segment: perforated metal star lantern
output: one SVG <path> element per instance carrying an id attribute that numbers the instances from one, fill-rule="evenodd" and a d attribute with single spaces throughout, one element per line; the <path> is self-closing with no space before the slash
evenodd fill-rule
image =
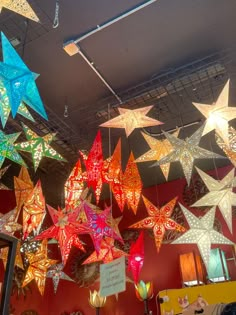
<path id="1" fill-rule="evenodd" d="M 100 125 L 101 127 L 114 128 L 124 128 L 126 133 L 127 138 L 131 133 L 132 133 L 134 129 L 139 128 L 146 127 L 155 126 L 159 125 L 163 123 L 155 119 L 146 116 L 149 111 L 154 107 L 152 106 L 149 106 L 141 108 L 132 110 L 118 107 L 119 108 L 117 108 L 120 114 L 119 116 L 112 119 Z"/>
<path id="2" fill-rule="evenodd" d="M 135 284 L 136 283 L 138 282 L 140 273 L 143 266 L 144 260 L 144 233 L 142 230 L 137 240 L 131 245 L 128 260 L 128 270 L 131 270 Z"/>
<path id="3" fill-rule="evenodd" d="M 166 137 L 170 142 L 174 150 L 169 154 L 158 162 L 153 165 L 160 165 L 172 162 L 180 161 L 186 180 L 189 186 L 190 183 L 194 161 L 196 159 L 202 159 L 225 158 L 220 155 L 215 153 L 199 147 L 199 143 L 201 138 L 204 127 L 203 124 L 192 136 L 183 140 L 176 138 L 175 136 L 165 132 L 164 133 Z"/>
<path id="4" fill-rule="evenodd" d="M 43 157 L 47 157 L 53 159 L 55 159 L 61 161 L 65 161 L 65 159 L 50 146 L 50 144 L 54 138 L 55 137 L 55 133 L 50 133 L 45 135 L 41 137 L 24 124 L 22 122 L 23 129 L 25 133 L 26 137 L 28 141 L 20 143 L 15 144 L 15 148 L 18 150 L 32 153 L 32 157 L 34 166 L 34 170 L 36 171 Z"/>
<path id="5" fill-rule="evenodd" d="M 10 190 L 7 186 L 2 183 L 1 180 L 3 176 L 10 166 L 11 165 L 9 165 L 1 169 L 0 170 L 0 190 Z"/>
<path id="6" fill-rule="evenodd" d="M 161 140 L 157 140 L 157 139 L 143 132 L 141 133 L 148 144 L 150 148 L 151 149 L 135 160 L 136 163 L 143 162 L 154 161 L 154 160 L 158 161 L 165 157 L 173 151 L 173 147 L 168 139 Z M 165 163 L 167 164 L 161 164 L 160 167 L 163 174 L 166 180 L 168 180 L 169 171 L 170 167 L 170 163 Z M 179 131 L 180 130 L 178 130 L 173 133 L 173 136 L 178 137 Z"/>
<path id="7" fill-rule="evenodd" d="M 0 214 L 0 232 L 6 234 L 12 235 L 17 231 L 21 230 L 22 229 L 22 225 L 18 223 L 17 222 L 17 210 L 15 209 L 12 210 L 4 214 Z"/>
<path id="8" fill-rule="evenodd" d="M 175 230 L 179 232 L 184 232 L 185 228 L 176 222 L 171 218 L 177 198 L 176 197 L 166 204 L 160 208 L 158 208 L 151 203 L 148 199 L 143 196 L 142 197 L 149 216 L 142 220 L 130 226 L 130 228 L 147 229 L 152 229 L 154 234 L 155 242 L 157 250 L 159 253 L 163 239 L 166 230 Z"/>
<path id="9" fill-rule="evenodd" d="M 15 50 L 11 44 L 3 33 L 1 33 L 1 38 L 3 57 L 3 62 L 0 62 L 0 80 L 5 87 L 12 113 L 13 119 L 16 115 L 19 107 L 22 101 L 44 118 L 47 119 L 47 115 L 36 85 L 35 81 L 38 75 L 30 71 L 29 69 Z"/>
<path id="10" fill-rule="evenodd" d="M 26 0 L 1 0 L 0 5 L 0 13 L 3 8 L 5 8 L 14 12 L 27 18 L 32 20 L 36 22 L 39 22 L 39 19 L 36 14 L 32 8 Z"/>
<path id="11" fill-rule="evenodd" d="M 26 254 L 29 262 L 29 266 L 26 273 L 25 278 L 23 282 L 22 287 L 26 286 L 29 283 L 34 279 L 38 287 L 40 294 L 43 295 L 44 293 L 45 288 L 46 276 L 48 268 L 57 263 L 57 261 L 55 260 L 49 259 L 47 256 L 47 241 L 43 240 L 39 249 L 34 253 L 28 253 Z"/>
<path id="12" fill-rule="evenodd" d="M 200 254 L 207 269 L 209 265 L 210 252 L 212 244 L 227 244 L 232 245 L 233 243 L 227 238 L 215 230 L 213 227 L 215 215 L 215 207 L 211 208 L 203 217 L 197 217 L 188 210 L 182 205 L 180 204 L 182 210 L 189 225 L 189 230 L 179 237 L 179 238 L 172 242 L 172 244 L 197 244 Z"/>
<path id="13" fill-rule="evenodd" d="M 204 135 L 208 133 L 213 130 L 219 135 L 224 141 L 228 146 L 228 122 L 236 118 L 236 107 L 228 107 L 229 87 L 229 80 L 228 80 L 220 94 L 215 104 L 213 105 L 194 103 L 193 104 L 206 118 L 206 122 L 203 134 Z"/>
<path id="14" fill-rule="evenodd" d="M 225 154 L 230 160 L 232 164 L 236 167 L 236 131 L 233 127 L 229 127 L 228 134 L 228 146 L 220 136 L 216 134 L 215 136 L 217 145 L 223 150 Z"/>
<path id="15" fill-rule="evenodd" d="M 60 280 L 64 280 L 74 282 L 74 280 L 67 275 L 67 274 L 63 272 L 64 265 L 61 263 L 59 264 L 53 265 L 47 272 L 47 278 L 52 278 L 54 290 L 54 294 L 56 294 L 57 290 Z"/>
<path id="16" fill-rule="evenodd" d="M 234 176 L 234 168 L 221 180 L 217 180 L 213 178 L 204 172 L 197 168 L 196 168 L 198 173 L 207 187 L 209 192 L 199 200 L 192 205 L 192 207 L 209 206 L 218 206 L 232 234 L 232 206 L 236 206 L 236 193 L 233 192 L 233 188 L 236 187 L 236 179 Z"/>

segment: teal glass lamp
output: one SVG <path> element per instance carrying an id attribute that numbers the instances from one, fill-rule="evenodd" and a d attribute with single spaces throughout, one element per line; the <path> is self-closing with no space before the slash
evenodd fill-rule
<path id="1" fill-rule="evenodd" d="M 215 282 L 226 281 L 230 279 L 225 254 L 221 249 L 217 248 L 211 250 L 209 263 L 208 272 L 208 278 L 211 282 Z"/>

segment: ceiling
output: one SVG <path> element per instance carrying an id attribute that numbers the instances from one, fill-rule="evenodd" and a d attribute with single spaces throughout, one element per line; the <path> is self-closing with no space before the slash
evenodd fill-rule
<path id="1" fill-rule="evenodd" d="M 63 50 L 63 45 L 82 36 L 125 13 L 151 1 L 125 0 L 88 0 L 84 1 L 74 0 L 59 0 L 58 27 L 53 27 L 55 13 L 56 1 L 41 0 L 29 1 L 40 20 L 39 24 L 5 9 L 0 13 L 0 28 L 11 41 L 17 39 L 19 43 L 15 48 L 32 71 L 41 74 L 36 82 L 50 120 L 45 121 L 34 113 L 35 125 L 26 121 L 27 125 L 42 135 L 51 131 L 57 131 L 57 138 L 53 145 L 69 162 L 64 163 L 48 159 L 43 160 L 38 171 L 34 175 L 30 156 L 25 158 L 33 178 L 42 180 L 47 202 L 51 204 L 60 204 L 62 200 L 63 184 L 79 155 L 78 150 L 89 151 L 101 123 L 117 115 L 117 106 L 134 109 L 148 105 L 155 105 L 148 115 L 165 123 L 162 127 L 158 126 L 144 129 L 147 133 L 158 137 L 162 129 L 168 131 L 178 127 L 188 126 L 181 129 L 181 138 L 191 135 L 199 126 L 203 119 L 200 113 L 192 106 L 191 102 L 213 103 L 227 80 L 230 77 L 230 106 L 236 104 L 236 60 L 235 37 L 236 21 L 235 17 L 236 7 L 236 0 L 160 0 L 154 1 L 142 9 L 79 41 L 80 53 L 70 56 Z M 125 166 L 131 149 L 137 157 L 147 151 L 148 147 L 141 135 L 139 130 L 135 130 L 127 140 L 124 130 L 102 128 L 103 148 L 105 157 L 113 150 L 120 136 L 122 140 L 122 155 Z M 149 167 L 152 163 L 140 163 L 138 167 L 145 187 L 163 182 L 164 178 L 157 167 L 153 177 L 153 169 Z M 202 146 L 220 153 L 212 133 L 201 142 Z M 229 163 L 225 160 L 195 163 L 203 169 L 209 169 Z M 10 132 L 21 130 L 19 117 L 8 121 L 5 131 Z M 12 165 L 4 179 L 11 187 L 13 175 L 18 175 L 19 165 Z M 171 167 L 170 180 L 184 176 L 179 166 Z M 102 76 L 113 90 L 114 94 L 107 88 L 91 67 L 91 64 Z M 86 63 L 81 53 L 92 63 Z M 67 106 L 68 115 L 64 114 Z"/>

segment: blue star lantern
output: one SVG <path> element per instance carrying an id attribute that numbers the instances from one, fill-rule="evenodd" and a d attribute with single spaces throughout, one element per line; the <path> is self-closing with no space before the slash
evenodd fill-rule
<path id="1" fill-rule="evenodd" d="M 38 74 L 31 72 L 18 54 L 8 40 L 5 35 L 1 31 L 1 37 L 3 57 L 3 62 L 0 62 L 0 78 L 6 90 L 12 112 L 13 117 L 15 117 L 18 111 L 18 109 L 22 101 L 44 118 L 47 119 L 47 115 L 43 104 L 36 85 L 35 81 L 38 76 Z"/>

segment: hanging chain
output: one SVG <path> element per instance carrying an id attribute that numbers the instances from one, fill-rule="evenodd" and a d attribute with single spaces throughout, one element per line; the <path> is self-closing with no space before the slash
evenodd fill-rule
<path id="1" fill-rule="evenodd" d="M 53 28 L 57 28 L 59 25 L 59 0 L 56 0 L 55 13 L 55 15 L 53 23 Z"/>

